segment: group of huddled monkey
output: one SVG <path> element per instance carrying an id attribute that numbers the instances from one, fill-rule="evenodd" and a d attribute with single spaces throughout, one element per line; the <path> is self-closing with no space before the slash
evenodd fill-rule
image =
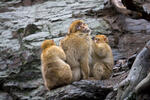
<path id="1" fill-rule="evenodd" d="M 60 39 L 60 46 L 56 46 L 56 45 L 53 40 L 46 40 L 42 43 L 41 48 L 42 48 L 41 61 L 42 67 L 41 65 L 42 74 L 44 81 L 44 83 L 48 90 L 61 86 L 72 83 L 72 82 L 81 80 L 82 79 L 92 79 L 98 80 L 107 79 L 111 76 L 114 63 L 112 52 L 112 51 L 108 43 L 108 38 L 104 35 L 96 35 L 93 40 L 92 40 L 90 35 L 91 31 L 87 24 L 82 20 L 76 20 L 71 23 L 71 24 L 69 28 L 68 33 L 61 41 Z"/>

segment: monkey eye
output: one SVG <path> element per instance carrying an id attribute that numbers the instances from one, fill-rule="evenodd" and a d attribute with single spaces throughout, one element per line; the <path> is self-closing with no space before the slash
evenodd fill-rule
<path id="1" fill-rule="evenodd" d="M 82 23 L 82 25 L 87 25 L 84 23 Z"/>
<path id="2" fill-rule="evenodd" d="M 83 27 L 87 25 L 85 23 L 80 23 L 82 24 L 79 26 Z"/>
<path id="3" fill-rule="evenodd" d="M 96 38 L 95 40 L 99 41 L 101 39 Z"/>
<path id="4" fill-rule="evenodd" d="M 82 22 L 79 26 L 81 27 L 84 26 Z"/>

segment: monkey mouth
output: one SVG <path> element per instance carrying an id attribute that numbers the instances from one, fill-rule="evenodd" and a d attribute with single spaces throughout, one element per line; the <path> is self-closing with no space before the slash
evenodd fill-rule
<path id="1" fill-rule="evenodd" d="M 86 29 L 82 31 L 85 33 L 88 33 L 90 35 L 91 34 L 91 30 L 90 29 Z"/>

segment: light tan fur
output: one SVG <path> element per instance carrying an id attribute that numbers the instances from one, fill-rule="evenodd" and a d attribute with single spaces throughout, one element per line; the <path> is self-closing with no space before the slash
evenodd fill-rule
<path id="1" fill-rule="evenodd" d="M 89 25 L 85 24 L 86 23 L 82 20 L 76 20 L 72 22 L 69 28 L 68 33 L 68 34 L 73 33 L 79 32 L 83 33 L 87 33 L 90 34 L 90 30 L 91 31 L 88 26 Z"/>
<path id="2" fill-rule="evenodd" d="M 42 67 L 41 65 L 42 74 L 44 81 L 44 83 L 48 90 L 52 89 L 53 88 L 71 83 L 72 77 L 72 72 L 70 66 L 65 62 L 66 58 L 66 56 L 62 48 L 58 46 L 56 46 L 53 40 L 45 40 L 42 44 L 41 46 L 42 50 L 41 59 Z"/>
<path id="3" fill-rule="evenodd" d="M 88 79 L 89 77 L 90 70 L 89 67 L 89 59 L 91 52 L 91 48 L 92 42 L 91 38 L 89 34 L 90 34 L 90 30 L 87 25 L 87 24 L 83 23 L 85 22 L 81 20 L 76 20 L 75 22 L 74 20 L 70 26 L 68 34 L 65 38 L 61 40 L 60 45 L 63 49 L 65 53 L 67 58 L 66 60 L 67 62 L 71 67 L 73 77 L 72 81 L 77 81 L 81 79 Z"/>
<path id="4" fill-rule="evenodd" d="M 113 67 L 114 65 L 114 61 L 111 48 L 108 43 L 108 38 L 104 35 L 96 35 L 93 42 L 93 46 L 92 61 L 92 65 L 93 67 L 91 68 L 92 72 L 92 76 L 94 76 L 94 78 L 98 80 L 107 79 L 111 76 Z"/>

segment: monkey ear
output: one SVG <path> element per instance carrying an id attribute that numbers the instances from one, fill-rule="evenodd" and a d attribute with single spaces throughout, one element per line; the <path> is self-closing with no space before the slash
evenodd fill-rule
<path id="1" fill-rule="evenodd" d="M 55 44 L 55 41 L 53 40 L 51 40 L 52 44 L 56 45 Z"/>
<path id="2" fill-rule="evenodd" d="M 106 43 L 109 43 L 109 41 L 107 37 L 105 37 L 104 40 Z"/>
<path id="3" fill-rule="evenodd" d="M 69 27 L 68 34 L 72 33 L 71 32 L 71 29 Z"/>
<path id="4" fill-rule="evenodd" d="M 73 33 L 75 32 L 75 28 L 74 24 L 71 24 L 68 30 L 68 34 Z"/>
<path id="5" fill-rule="evenodd" d="M 51 41 L 54 42 L 54 40 Z"/>

